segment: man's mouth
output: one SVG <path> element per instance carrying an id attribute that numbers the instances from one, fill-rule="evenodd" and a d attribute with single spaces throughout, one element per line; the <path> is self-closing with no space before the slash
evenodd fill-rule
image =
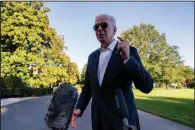
<path id="1" fill-rule="evenodd" d="M 98 37 L 100 37 L 100 38 L 105 36 L 103 35 L 105 34 L 99 34 Z"/>

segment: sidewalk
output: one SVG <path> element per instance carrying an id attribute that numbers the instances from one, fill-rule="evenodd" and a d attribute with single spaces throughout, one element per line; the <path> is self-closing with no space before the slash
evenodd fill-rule
<path id="1" fill-rule="evenodd" d="M 138 110 L 139 119 L 140 119 L 141 130 L 193 130 L 194 128 L 189 127 L 185 125 L 180 124 L 176 122 L 168 120 L 164 118 L 159 117 L 149 113 Z M 38 102 L 36 103 L 42 102 L 39 104 L 43 104 L 47 102 L 48 105 L 51 99 L 52 98 L 47 98 L 52 96 L 48 95 L 47 96 L 37 97 L 31 97 L 19 98 L 15 98 L 1 99 L 1 107 L 7 105 L 17 102 L 18 102 L 31 99 L 38 98 L 34 101 L 30 101 L 26 104 L 28 104 L 31 102 Z M 91 126 L 88 126 L 90 123 L 88 125 L 84 123 L 86 123 L 90 120 L 91 120 L 90 110 L 91 112 L 90 105 L 88 105 L 87 109 L 82 118 L 78 120 L 78 125 L 83 127 L 78 128 L 80 129 L 76 129 L 77 130 L 84 130 L 80 128 L 91 128 Z M 43 109 L 45 113 L 45 108 L 40 107 L 39 110 Z M 28 105 L 23 105 L 27 107 L 27 109 L 30 109 Z M 74 130 L 74 129 L 70 128 L 70 130 Z M 38 113 L 37 116 L 40 116 Z M 7 107 L 11 107 L 13 106 L 9 106 Z M 35 104 L 33 103 L 32 103 L 30 104 Z M 10 118 L 9 121 L 11 118 L 10 116 Z M 28 118 L 30 119 L 29 116 Z M 11 115 L 13 115 L 12 113 Z"/>
<path id="2" fill-rule="evenodd" d="M 50 95 L 46 95 L 37 97 L 36 96 L 32 97 L 25 97 L 11 98 L 7 98 L 1 99 L 1 107 L 7 105 L 18 102 L 31 99 L 43 97 L 48 96 L 52 96 Z"/>
<path id="3" fill-rule="evenodd" d="M 194 128 L 190 127 L 187 126 L 173 121 L 157 116 L 140 110 L 138 110 L 139 115 L 140 119 L 141 130 L 194 130 Z M 145 127 L 146 126 L 148 127 Z"/>
<path id="4" fill-rule="evenodd" d="M 7 105 L 18 102 L 25 100 L 32 99 L 33 98 L 37 98 L 35 97 L 22 97 L 20 98 L 9 98 L 1 99 L 1 107 Z"/>

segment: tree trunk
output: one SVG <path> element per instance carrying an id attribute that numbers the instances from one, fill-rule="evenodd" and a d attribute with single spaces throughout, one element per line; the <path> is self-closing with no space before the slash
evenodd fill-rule
<path id="1" fill-rule="evenodd" d="M 166 91 L 168 88 L 168 83 L 166 81 Z"/>

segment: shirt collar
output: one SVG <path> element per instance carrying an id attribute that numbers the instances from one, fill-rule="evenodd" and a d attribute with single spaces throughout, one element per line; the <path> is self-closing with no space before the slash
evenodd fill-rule
<path id="1" fill-rule="evenodd" d="M 107 50 L 108 49 L 112 51 L 113 51 L 117 43 L 117 41 L 115 39 L 113 42 L 109 44 L 109 46 L 105 49 L 101 47 L 100 50 L 101 52 Z"/>

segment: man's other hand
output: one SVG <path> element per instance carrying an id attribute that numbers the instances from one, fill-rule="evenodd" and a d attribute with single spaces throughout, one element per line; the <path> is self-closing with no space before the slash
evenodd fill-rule
<path id="1" fill-rule="evenodd" d="M 71 122 L 72 128 L 76 128 L 76 120 L 78 116 L 81 112 L 81 110 L 79 109 L 75 109 L 72 116 Z"/>

